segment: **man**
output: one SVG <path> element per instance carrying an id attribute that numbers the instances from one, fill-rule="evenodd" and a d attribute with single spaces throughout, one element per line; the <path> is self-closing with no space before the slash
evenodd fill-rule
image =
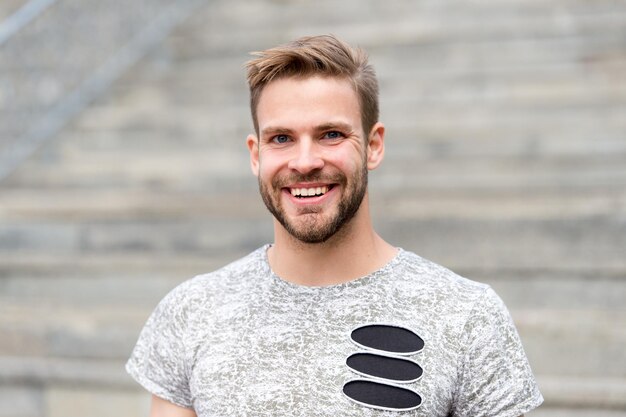
<path id="1" fill-rule="evenodd" d="M 306 37 L 286 45 L 260 52 L 247 66 L 255 134 L 247 137 L 252 171 L 257 177 L 262 198 L 274 218 L 274 242 L 225 267 L 181 284 L 161 302 L 148 321 L 127 366 L 128 372 L 153 395 L 151 416 L 381 416 L 404 415 L 427 416 L 518 416 L 538 406 L 542 400 L 510 316 L 498 296 L 486 285 L 469 281 L 412 253 L 392 246 L 375 233 L 370 219 L 367 185 L 368 171 L 377 168 L 383 160 L 385 128 L 378 120 L 378 89 L 375 75 L 363 51 L 355 50 L 332 36 Z"/>

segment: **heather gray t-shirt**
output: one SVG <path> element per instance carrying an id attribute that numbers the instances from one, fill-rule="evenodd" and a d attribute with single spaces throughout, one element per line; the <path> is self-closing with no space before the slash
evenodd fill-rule
<path id="1" fill-rule="evenodd" d="M 348 283 L 324 287 L 297 286 L 281 279 L 270 270 L 265 247 L 215 272 L 198 276 L 178 286 L 165 297 L 151 315 L 126 366 L 128 372 L 150 392 L 175 404 L 194 409 L 198 416 L 428 416 L 509 417 L 518 416 L 540 405 L 543 400 L 530 369 L 517 333 L 506 307 L 490 287 L 463 278 L 410 252 L 400 250 L 395 258 L 378 271 Z M 394 329 L 404 329 L 423 340 L 423 348 L 417 353 L 382 352 L 352 341 L 352 330 L 374 324 L 384 324 L 392 332 L 382 338 L 394 339 Z M 358 373 L 347 365 L 346 358 L 358 352 L 392 358 L 403 356 L 414 368 L 416 363 L 423 372 L 415 382 L 404 382 L 372 375 L 372 369 Z M 422 404 L 407 411 L 397 411 L 396 404 L 368 404 L 369 396 L 385 403 L 388 387 L 399 387 L 407 393 L 417 393 Z M 344 384 L 355 379 L 366 380 L 359 394 L 368 401 L 355 400 L 344 393 Z"/>

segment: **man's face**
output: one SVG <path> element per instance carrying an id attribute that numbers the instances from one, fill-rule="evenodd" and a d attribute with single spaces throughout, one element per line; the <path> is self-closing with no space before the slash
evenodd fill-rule
<path id="1" fill-rule="evenodd" d="M 311 243 L 324 242 L 345 226 L 354 216 L 361 205 L 367 189 L 367 140 L 362 129 L 358 98 L 350 82 L 344 79 L 325 77 L 287 78 L 271 82 L 263 89 L 257 110 L 259 129 L 258 143 L 252 136 L 248 140 L 254 170 L 258 177 L 260 191 L 264 202 L 279 223 L 293 236 L 302 242 Z"/>

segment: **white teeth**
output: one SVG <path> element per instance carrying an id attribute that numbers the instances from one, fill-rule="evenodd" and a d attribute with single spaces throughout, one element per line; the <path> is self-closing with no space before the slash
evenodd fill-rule
<path id="1" fill-rule="evenodd" d="M 328 186 L 321 186 L 323 187 L 309 188 L 294 188 L 290 189 L 291 194 L 295 197 L 300 196 L 310 196 L 321 195 L 325 194 L 328 190 Z"/>

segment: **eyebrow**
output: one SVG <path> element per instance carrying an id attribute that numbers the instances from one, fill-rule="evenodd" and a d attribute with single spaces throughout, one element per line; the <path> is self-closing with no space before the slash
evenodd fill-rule
<path id="1" fill-rule="evenodd" d="M 316 132 L 321 132 L 325 131 L 334 130 L 348 131 L 350 132 L 354 130 L 351 125 L 343 122 L 329 122 L 314 127 L 313 130 Z M 293 133 L 293 130 L 291 129 L 278 126 L 270 126 L 265 128 L 261 132 L 261 136 L 274 135 L 278 135 L 282 134 L 289 135 Z"/>
<path id="2" fill-rule="evenodd" d="M 341 122 L 329 122 L 331 123 L 327 123 L 317 126 L 316 126 L 314 130 L 318 132 L 324 131 L 335 130 L 348 131 L 350 132 L 355 129 L 349 124 Z"/>
<path id="3" fill-rule="evenodd" d="M 261 136 L 274 135 L 284 134 L 288 135 L 294 132 L 290 129 L 286 128 L 269 126 L 261 131 Z"/>

